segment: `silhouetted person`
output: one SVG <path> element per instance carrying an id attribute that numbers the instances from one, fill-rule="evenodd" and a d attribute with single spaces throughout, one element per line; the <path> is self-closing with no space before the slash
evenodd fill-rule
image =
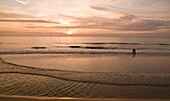
<path id="1" fill-rule="evenodd" d="M 132 55 L 136 55 L 136 49 L 133 48 L 132 51 Z"/>

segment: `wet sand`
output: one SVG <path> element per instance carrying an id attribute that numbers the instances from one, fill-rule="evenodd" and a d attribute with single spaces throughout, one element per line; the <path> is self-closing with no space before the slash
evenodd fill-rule
<path id="1" fill-rule="evenodd" d="M 150 73 L 145 72 L 139 73 L 129 72 L 125 73 L 115 72 L 85 72 L 67 71 L 51 69 L 45 69 L 37 68 L 26 66 L 19 65 L 7 62 L 1 59 L 0 60 L 0 95 L 10 95 L 31 96 L 35 96 L 58 97 L 63 97 L 86 98 L 102 98 L 125 99 L 170 99 L 170 74 L 168 73 L 157 72 L 157 73 Z"/>
<path id="2" fill-rule="evenodd" d="M 170 54 L 169 56 L 165 55 L 147 55 L 137 54 L 136 56 L 132 55 L 116 54 L 23 54 L 19 55 L 15 54 L 10 54 L 6 55 L 0 55 L 5 61 L 26 66 L 34 67 L 46 69 L 54 69 L 72 71 L 94 72 L 143 72 L 165 72 L 170 73 L 170 67 L 169 69 L 170 63 Z"/>
<path id="3" fill-rule="evenodd" d="M 50 97 L 35 97 L 31 96 L 33 97 L 29 96 L 7 96 L 1 95 L 0 98 L 1 101 L 170 101 L 167 99 L 104 99 L 90 98 L 64 98 Z"/>

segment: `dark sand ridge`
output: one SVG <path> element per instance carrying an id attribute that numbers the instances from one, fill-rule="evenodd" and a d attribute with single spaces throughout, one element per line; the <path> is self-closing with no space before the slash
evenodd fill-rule
<path id="1" fill-rule="evenodd" d="M 130 72 L 126 73 L 118 73 L 100 72 L 96 73 L 88 72 L 64 71 L 60 70 L 44 69 L 18 65 L 6 62 L 1 59 L 0 60 L 0 94 L 7 95 L 35 96 L 64 97 L 99 98 L 143 98 L 166 99 L 170 99 L 170 83 L 169 78 L 170 80 L 170 74 L 168 73 L 134 73 Z"/>

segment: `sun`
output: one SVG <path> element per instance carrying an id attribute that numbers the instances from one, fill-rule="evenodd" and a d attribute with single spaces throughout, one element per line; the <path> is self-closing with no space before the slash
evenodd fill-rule
<path id="1" fill-rule="evenodd" d="M 75 32 L 72 30 L 70 30 L 66 32 L 66 34 L 71 35 Z"/>

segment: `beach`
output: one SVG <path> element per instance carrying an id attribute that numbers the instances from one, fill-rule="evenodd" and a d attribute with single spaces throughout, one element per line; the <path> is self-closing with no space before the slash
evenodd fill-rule
<path id="1" fill-rule="evenodd" d="M 170 101 L 167 99 L 101 99 L 93 98 L 94 99 L 90 98 L 92 99 L 88 98 L 64 98 L 50 97 L 35 97 L 31 96 L 33 97 L 27 96 L 7 96 L 1 95 L 0 98 L 1 101 Z"/>
<path id="2" fill-rule="evenodd" d="M 8 95 L 31 96 L 62 97 L 85 98 L 100 98 L 123 99 L 170 99 L 169 93 L 170 89 L 170 76 L 169 72 L 91 72 L 75 71 L 63 70 L 51 69 L 47 69 L 21 65 L 7 62 L 1 58 L 0 61 L 0 95 Z"/>
<path id="3" fill-rule="evenodd" d="M 169 8 L 170 0 L 0 0 L 0 101 L 169 101 L 170 99 L 170 6 Z"/>
<path id="4" fill-rule="evenodd" d="M 156 54 L 140 54 L 138 53 L 137 55 L 127 54 L 0 54 L 1 58 L 7 62 L 18 64 L 30 67 L 35 67 L 45 69 L 51 69 L 60 70 L 71 71 L 90 72 L 121 72 L 119 73 L 127 72 L 144 73 L 148 72 L 153 73 L 159 72 L 166 73 L 170 72 L 169 67 L 170 63 L 169 54 L 160 54 L 162 55 Z"/>
<path id="5" fill-rule="evenodd" d="M 30 100 L 30 97 L 37 100 L 37 95 L 39 99 L 46 97 L 55 99 L 62 98 L 72 98 L 80 100 L 96 100 L 103 99 L 114 100 L 118 99 L 127 101 L 135 99 L 135 100 L 158 99 L 163 100 L 170 99 L 169 91 L 170 93 L 170 72 L 169 65 L 170 49 L 169 40 L 165 38 L 159 40 L 159 42 L 153 38 L 145 40 L 142 38 L 137 38 L 141 40 L 134 38 L 124 38 L 110 37 L 104 38 L 100 37 L 96 38 L 88 37 L 0 37 L 0 58 L 0 95 L 5 96 L 5 98 L 12 97 L 11 99 L 22 99 L 22 98 Z M 136 47 L 137 54 L 135 55 L 131 54 L 133 47 Z"/>

